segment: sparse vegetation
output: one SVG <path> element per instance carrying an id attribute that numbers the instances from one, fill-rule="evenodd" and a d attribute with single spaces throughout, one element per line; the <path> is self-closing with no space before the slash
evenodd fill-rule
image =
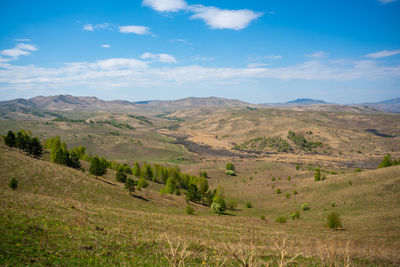
<path id="1" fill-rule="evenodd" d="M 293 211 L 290 215 L 293 220 L 301 218 L 300 217 L 300 212 L 296 211 L 294 213 Z"/>
<path id="2" fill-rule="evenodd" d="M 302 204 L 301 205 L 301 209 L 304 211 L 310 210 L 310 205 L 308 203 L 304 203 Z"/>
<path id="3" fill-rule="evenodd" d="M 278 217 L 275 219 L 275 222 L 280 223 L 286 223 L 286 217 L 282 216 Z"/>
<path id="4" fill-rule="evenodd" d="M 13 178 L 9 181 L 8 185 L 12 190 L 16 190 L 18 186 L 18 181 L 14 178 Z"/>
<path id="5" fill-rule="evenodd" d="M 327 217 L 326 221 L 326 225 L 330 228 L 332 229 L 336 229 L 340 227 L 342 227 L 342 223 L 339 214 L 335 212 L 331 212 Z"/>
<path id="6" fill-rule="evenodd" d="M 189 215 L 193 215 L 194 214 L 194 210 L 192 206 L 188 205 L 187 205 L 185 209 L 185 212 Z"/>

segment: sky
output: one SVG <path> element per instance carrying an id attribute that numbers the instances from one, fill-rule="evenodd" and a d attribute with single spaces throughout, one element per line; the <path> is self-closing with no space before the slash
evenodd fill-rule
<path id="1" fill-rule="evenodd" d="M 284 102 L 299 98 L 310 98 L 345 104 L 352 103 L 374 102 L 400 97 L 400 0 L 213 0 L 147 0 L 115 1 L 91 0 L 48 1 L 0 0 L 0 100 L 64 94 L 80 96 L 94 96 L 108 100 L 116 99 L 133 101 L 213 96 L 239 99 L 253 103 L 267 103 Z"/>

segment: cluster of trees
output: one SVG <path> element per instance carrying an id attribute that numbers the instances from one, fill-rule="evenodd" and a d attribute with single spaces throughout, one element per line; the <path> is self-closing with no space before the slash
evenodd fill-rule
<path id="1" fill-rule="evenodd" d="M 46 140 L 44 144 L 45 148 L 50 150 L 50 158 L 51 162 L 52 162 L 70 167 L 77 169 L 80 169 L 81 167 L 80 159 L 84 159 L 86 150 L 85 147 L 81 146 L 68 150 L 66 143 L 61 141 L 59 136 L 55 136 Z"/>
<path id="2" fill-rule="evenodd" d="M 294 132 L 289 130 L 287 138 L 291 140 L 298 146 L 303 150 L 310 151 L 314 148 L 318 147 L 322 147 L 322 143 L 320 142 L 313 142 L 309 141 L 301 134 L 297 134 Z"/>
<path id="3" fill-rule="evenodd" d="M 391 166 L 398 165 L 400 164 L 400 157 L 398 160 L 392 159 L 391 155 L 389 154 L 385 156 L 384 156 L 383 160 L 381 162 L 378 167 L 378 168 L 382 168 Z"/>
<path id="4" fill-rule="evenodd" d="M 22 129 L 16 134 L 12 131 L 10 130 L 4 138 L 4 140 L 5 144 L 11 148 L 15 147 L 20 149 L 20 151 L 23 151 L 27 153 L 36 157 L 40 157 L 43 153 L 43 149 L 42 145 L 40 141 L 37 137 L 32 137 L 32 133 L 30 131 L 26 131 Z"/>

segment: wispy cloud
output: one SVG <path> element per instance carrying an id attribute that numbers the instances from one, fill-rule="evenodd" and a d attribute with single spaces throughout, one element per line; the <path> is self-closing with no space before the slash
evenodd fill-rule
<path id="1" fill-rule="evenodd" d="M 94 28 L 92 24 L 86 24 L 83 26 L 83 30 L 88 31 L 94 31 Z"/>
<path id="2" fill-rule="evenodd" d="M 0 62 L 0 90 L 20 90 L 64 88 L 76 88 L 80 87 L 102 89 L 142 87 L 147 88 L 160 85 L 167 86 L 174 86 L 178 84 L 189 84 L 198 83 L 217 84 L 236 83 L 245 85 L 250 81 L 257 79 L 302 80 L 331 81 L 352 81 L 361 80 L 366 81 L 400 79 L 400 65 L 392 66 L 385 66 L 374 60 L 347 60 L 333 64 L 328 62 L 315 60 L 306 61 L 300 64 L 281 67 L 250 66 L 241 68 L 205 67 L 195 65 L 183 66 L 155 67 L 151 66 L 151 61 L 163 61 L 167 63 L 175 63 L 172 55 L 144 53 L 142 59 L 126 58 L 113 58 L 91 62 L 77 62 L 67 63 L 57 68 L 45 68 L 32 65 L 26 66 L 19 66 L 4 62 Z"/>
<path id="3" fill-rule="evenodd" d="M 382 4 L 386 4 L 395 2 L 398 0 L 377 0 Z"/>
<path id="4" fill-rule="evenodd" d="M 22 39 L 14 39 L 14 41 L 19 42 L 30 42 L 31 40 L 32 39 L 24 38 Z"/>
<path id="5" fill-rule="evenodd" d="M 167 54 L 154 54 L 147 52 L 140 56 L 140 58 L 144 59 L 148 59 L 152 61 L 156 61 L 158 62 L 171 64 L 172 63 L 177 63 L 177 61 L 175 57 L 171 55 Z"/>
<path id="6" fill-rule="evenodd" d="M 210 61 L 214 60 L 214 57 L 207 57 L 201 56 L 197 56 L 193 58 L 195 59 L 193 60 L 200 61 Z"/>
<path id="7" fill-rule="evenodd" d="M 180 38 L 176 39 L 170 40 L 170 42 L 174 42 L 181 43 L 187 45 L 192 45 L 194 44 L 190 42 L 185 39 Z"/>
<path id="8" fill-rule="evenodd" d="M 37 47 L 33 45 L 29 44 L 22 43 L 18 43 L 15 47 L 10 49 L 6 49 L 1 51 L 0 52 L 1 55 L 9 57 L 10 58 L 3 58 L 3 61 L 8 61 L 18 59 L 18 57 L 24 55 L 28 55 L 37 50 Z"/>
<path id="9" fill-rule="evenodd" d="M 149 27 L 144 26 L 132 25 L 128 25 L 124 26 L 119 26 L 119 32 L 126 34 L 132 34 L 145 35 L 150 34 Z"/>
<path id="10" fill-rule="evenodd" d="M 366 57 L 376 59 L 392 56 L 400 54 L 400 49 L 396 50 L 384 50 L 377 52 L 366 55 L 364 56 Z"/>
<path id="11" fill-rule="evenodd" d="M 212 6 L 206 6 L 198 4 L 196 5 L 188 5 L 184 0 L 144 0 L 142 4 L 160 12 L 175 12 L 183 10 L 193 13 L 190 18 L 203 20 L 211 29 L 222 29 L 241 30 L 247 27 L 253 21 L 264 14 L 261 12 L 257 12 L 247 9 L 234 10 L 222 9 Z"/>
<path id="12" fill-rule="evenodd" d="M 328 52 L 322 51 L 317 51 L 311 54 L 305 55 L 308 57 L 318 59 L 326 58 L 328 54 Z"/>
<path id="13" fill-rule="evenodd" d="M 100 45 L 100 47 L 105 48 L 110 48 L 110 45 L 108 44 L 102 44 L 104 45 Z"/>
<path id="14" fill-rule="evenodd" d="M 160 12 L 176 12 L 180 10 L 184 9 L 187 7 L 187 3 L 185 1 L 181 0 L 144 0 L 142 4 Z"/>

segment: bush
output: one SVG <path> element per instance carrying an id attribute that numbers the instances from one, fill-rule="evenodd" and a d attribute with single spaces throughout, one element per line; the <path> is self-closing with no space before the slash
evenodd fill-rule
<path id="1" fill-rule="evenodd" d="M 275 181 L 276 180 L 275 177 L 271 177 L 273 178 L 270 180 Z"/>
<path id="2" fill-rule="evenodd" d="M 334 229 L 338 229 L 336 228 L 342 227 L 342 224 L 339 213 L 333 212 L 327 216 L 326 224 L 329 228 Z"/>
<path id="3" fill-rule="evenodd" d="M 18 185 L 18 181 L 14 178 L 12 178 L 9 183 L 8 186 L 13 190 L 17 189 Z"/>
<path id="4" fill-rule="evenodd" d="M 188 205 L 187 205 L 185 209 L 185 212 L 189 215 L 193 215 L 194 214 L 194 210 L 192 206 Z"/>
<path id="5" fill-rule="evenodd" d="M 237 206 L 237 202 L 234 200 L 230 200 L 232 201 L 227 202 L 226 207 L 231 210 L 235 209 Z"/>
<path id="6" fill-rule="evenodd" d="M 236 175 L 235 171 L 231 170 L 226 170 L 225 172 L 227 175 L 234 176 Z"/>
<path id="7" fill-rule="evenodd" d="M 296 170 L 299 170 L 300 169 L 300 165 L 298 163 L 296 166 Z"/>
<path id="8" fill-rule="evenodd" d="M 235 172 L 235 165 L 232 163 L 227 163 L 226 166 L 226 170 L 230 170 L 234 172 Z"/>
<path id="9" fill-rule="evenodd" d="M 298 193 L 295 189 L 293 192 L 294 195 L 297 195 Z"/>
<path id="10" fill-rule="evenodd" d="M 119 182 L 125 183 L 127 178 L 127 176 L 122 169 L 119 169 L 116 173 L 116 180 Z"/>
<path id="11" fill-rule="evenodd" d="M 310 207 L 308 203 L 304 203 L 302 204 L 301 205 L 301 209 L 304 211 L 310 210 Z"/>
<path id="12" fill-rule="evenodd" d="M 208 175 L 206 171 L 201 171 L 200 173 L 200 177 L 208 178 Z"/>
<path id="13" fill-rule="evenodd" d="M 332 207 L 337 207 L 336 203 L 332 201 L 331 204 Z"/>
<path id="14" fill-rule="evenodd" d="M 139 179 L 137 183 L 137 189 L 140 190 L 143 188 L 144 188 L 148 187 L 148 183 L 143 177 Z"/>
<path id="15" fill-rule="evenodd" d="M 261 215 L 260 218 L 261 220 L 265 221 L 266 219 L 264 215 Z"/>
<path id="16" fill-rule="evenodd" d="M 356 172 L 361 172 L 362 171 L 361 168 L 357 168 L 353 171 Z"/>
<path id="17" fill-rule="evenodd" d="M 293 220 L 301 218 L 300 217 L 300 212 L 297 211 L 290 214 L 290 215 Z"/>
<path id="18" fill-rule="evenodd" d="M 281 194 L 282 192 L 280 188 L 279 187 L 276 191 L 277 194 Z"/>
<path id="19" fill-rule="evenodd" d="M 251 202 L 247 202 L 246 205 L 247 208 L 252 208 L 252 206 Z"/>
<path id="20" fill-rule="evenodd" d="M 286 217 L 282 216 L 278 217 L 275 219 L 275 222 L 280 223 L 286 223 Z"/>
<path id="21" fill-rule="evenodd" d="M 222 212 L 223 211 L 220 204 L 215 202 L 213 203 L 212 203 L 211 207 L 211 211 L 215 213 L 218 213 L 219 216 Z"/>
<path id="22" fill-rule="evenodd" d="M 291 194 L 289 193 L 287 193 L 285 194 L 286 198 L 290 198 Z"/>
<path id="23" fill-rule="evenodd" d="M 291 181 L 291 176 L 288 176 L 287 180 L 288 178 L 288 181 Z"/>
<path id="24" fill-rule="evenodd" d="M 321 179 L 321 174 L 320 169 L 317 169 L 315 175 L 314 174 L 315 181 L 320 181 Z"/>

